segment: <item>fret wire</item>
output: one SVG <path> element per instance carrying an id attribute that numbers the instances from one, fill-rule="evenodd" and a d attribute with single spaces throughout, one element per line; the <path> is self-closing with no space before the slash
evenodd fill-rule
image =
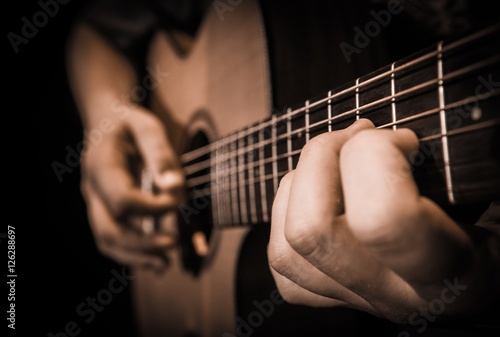
<path id="1" fill-rule="evenodd" d="M 219 218 L 221 224 L 225 224 L 225 201 L 223 191 L 223 176 L 222 172 L 223 168 L 223 156 L 221 143 L 218 143 L 216 148 L 218 152 L 217 159 L 217 184 L 216 188 L 218 195 L 217 197 L 219 202 Z M 189 179 L 186 179 L 186 186 L 189 186 Z"/>
<path id="2" fill-rule="evenodd" d="M 253 164 L 255 160 L 253 151 L 249 151 L 248 166 L 249 188 L 250 205 L 251 223 L 258 223 L 257 209 L 255 197 L 255 181 Z M 247 136 L 247 143 L 252 145 L 254 141 L 252 133 Z"/>
<path id="3" fill-rule="evenodd" d="M 227 161 L 228 155 L 229 138 L 224 138 L 224 140 L 221 144 L 221 168 L 220 172 L 221 176 L 221 194 L 224 200 L 223 204 L 225 207 L 223 208 L 224 214 L 224 222 L 227 226 L 232 223 L 232 218 L 230 198 L 230 187 L 229 182 L 230 184 L 229 176 L 225 173 L 228 169 Z"/>
<path id="4" fill-rule="evenodd" d="M 210 175 L 211 173 L 210 184 L 211 195 L 215 196 L 211 199 L 212 212 L 214 220 L 214 225 L 218 225 L 221 223 L 220 216 L 219 198 L 218 181 L 218 171 L 219 167 L 218 162 L 218 147 L 211 155 L 210 159 L 212 163 L 211 164 Z M 186 185 L 187 187 L 187 180 Z"/>
<path id="5" fill-rule="evenodd" d="M 306 100 L 305 105 L 305 143 L 309 142 L 310 137 L 309 126 L 309 100 Z"/>
<path id="6" fill-rule="evenodd" d="M 447 134 L 447 125 L 445 105 L 443 74 L 442 42 L 438 43 L 438 49 L 439 53 L 437 59 L 437 68 L 439 81 L 438 82 L 438 95 L 440 111 L 439 115 L 440 117 L 441 134 L 442 150 L 445 174 L 445 178 L 449 203 L 454 204 L 455 202 L 454 197 L 450 162 L 448 141 Z"/>
<path id="7" fill-rule="evenodd" d="M 268 222 L 269 220 L 268 216 L 267 197 L 266 185 L 264 177 L 265 175 L 265 170 L 264 165 L 260 164 L 260 160 L 259 162 L 259 177 L 260 181 L 261 199 L 261 204 L 263 219 L 264 222 Z M 259 151 L 259 159 L 265 158 L 264 157 L 264 147 L 262 146 L 263 147 L 258 147 Z M 259 130 L 259 142 L 262 142 L 264 139 L 263 129 Z"/>
<path id="8" fill-rule="evenodd" d="M 356 83 L 355 97 L 356 111 L 356 120 L 359 120 L 360 116 L 359 107 L 359 78 L 357 78 L 355 83 Z"/>
<path id="9" fill-rule="evenodd" d="M 470 132 L 476 131 L 496 126 L 500 126 L 500 118 L 496 118 L 494 119 L 462 127 L 461 128 L 449 131 L 446 136 L 449 137 L 464 134 Z M 417 139 L 421 142 L 440 138 L 443 135 L 440 133 L 433 135 L 424 137 Z M 263 180 L 269 180 L 274 179 L 274 174 L 263 175 Z M 278 171 L 278 176 L 284 175 L 289 171 Z M 243 182 L 245 184 L 249 184 L 250 182 L 248 179 Z M 301 150 L 297 150 L 293 152 L 300 153 Z"/>
<path id="10" fill-rule="evenodd" d="M 273 114 L 272 135 L 272 156 L 273 160 L 272 162 L 273 182 L 274 193 L 277 193 L 276 192 L 278 188 L 278 183 L 277 158 L 276 160 L 277 155 L 276 124 L 276 115 Z"/>
<path id="11" fill-rule="evenodd" d="M 221 173 L 223 178 L 223 190 L 222 190 L 224 198 L 225 212 L 225 225 L 231 225 L 232 221 L 232 217 L 230 189 L 230 178 L 226 173 L 228 165 L 229 165 L 227 161 L 228 154 L 229 140 L 227 137 L 223 143 L 222 153 L 223 153 L 222 165 L 223 169 Z"/>
<path id="12" fill-rule="evenodd" d="M 219 205 L 218 203 L 219 209 L 219 215 L 220 223 L 223 224 L 225 223 L 225 217 L 224 207 L 225 201 L 223 200 L 223 196 L 221 187 L 223 183 L 222 179 L 223 175 L 221 174 L 222 168 L 222 149 L 220 145 L 217 148 L 218 153 L 217 158 L 217 185 L 216 187 L 218 195 L 217 200 L 218 198 Z M 188 185 L 188 180 L 186 180 L 186 185 Z"/>
<path id="13" fill-rule="evenodd" d="M 231 172 L 230 176 L 231 196 L 233 215 L 233 223 L 238 223 L 240 220 L 238 196 L 238 175 L 236 170 L 232 172 L 231 168 L 237 168 L 237 156 L 230 156 L 229 163 Z M 237 136 L 233 135 L 230 146 L 231 152 L 235 153 L 237 149 Z"/>
<path id="14" fill-rule="evenodd" d="M 238 185 L 237 178 L 238 180 L 237 169 L 237 142 L 236 144 L 237 137 L 234 133 L 230 138 L 230 143 L 228 155 L 228 161 L 227 172 L 230 172 L 229 177 L 230 181 L 232 210 L 232 224 L 240 223 L 239 210 Z"/>
<path id="15" fill-rule="evenodd" d="M 238 138 L 238 153 L 239 151 L 238 160 L 238 180 L 240 200 L 240 214 L 242 223 L 248 223 L 247 205 L 246 196 L 246 192 L 245 185 L 240 182 L 245 181 L 245 154 L 242 150 L 244 147 L 244 137 L 246 136 L 244 131 L 242 131 L 243 136 Z"/>
<path id="16" fill-rule="evenodd" d="M 219 220 L 222 225 L 224 222 L 224 205 L 223 196 L 221 188 L 220 188 L 223 182 L 222 181 L 221 169 L 222 169 L 221 163 L 222 155 L 222 150 L 220 146 L 218 146 L 217 164 L 217 184 L 216 189 L 218 194 L 217 198 L 218 202 L 218 208 Z"/>
<path id="17" fill-rule="evenodd" d="M 292 143 L 291 134 L 292 130 L 291 119 L 290 113 L 291 115 L 291 108 L 288 108 L 287 111 L 287 135 L 286 133 L 287 139 L 287 154 L 290 154 L 292 151 Z M 288 170 L 289 172 L 293 170 L 293 159 L 291 155 L 289 155 L 288 158 L 287 162 L 288 166 Z"/>
<path id="18" fill-rule="evenodd" d="M 498 54 L 487 59 L 454 71 L 443 76 L 443 82 L 459 76 L 464 75 L 481 67 L 491 65 L 499 61 L 500 57 Z M 413 87 L 409 88 L 394 95 L 389 96 L 367 104 L 363 106 L 359 107 L 360 112 L 373 106 L 416 91 L 438 83 L 439 79 L 434 79 Z M 209 153 L 216 144 L 226 137 L 221 138 L 221 139 L 192 151 L 181 155 L 181 162 L 188 162 L 204 154 Z M 328 101 L 348 91 L 346 89 L 341 92 L 331 95 L 330 94 L 325 98 L 309 104 L 309 109 Z M 272 124 L 272 118 L 249 128 L 249 132 L 259 131 Z M 384 74 L 389 75 L 393 72 L 395 73 L 404 66 L 400 66 L 375 77 L 378 79 Z M 298 113 L 304 111 L 304 107 L 291 111 L 290 117 L 292 117 Z M 347 115 L 356 111 L 356 109 L 353 109 L 341 114 L 342 117 Z M 275 120 L 278 122 L 288 117 L 286 115 L 282 115 Z M 371 79 L 368 79 L 359 85 L 363 86 L 372 82 Z M 427 54 L 437 56 L 437 51 Z M 357 86 L 354 86 L 348 89 L 355 90 Z"/>
<path id="19" fill-rule="evenodd" d="M 328 116 L 327 114 L 328 122 L 328 132 L 331 132 L 332 130 L 332 119 L 331 121 L 332 116 L 332 112 L 331 99 L 328 99 L 327 103 L 328 105 L 327 110 Z M 330 91 L 332 90 L 328 91 L 328 97 L 331 97 L 332 91 Z"/>
<path id="20" fill-rule="evenodd" d="M 397 120 L 396 109 L 396 98 L 394 97 L 396 93 L 395 86 L 395 76 L 394 72 L 392 72 L 391 77 L 391 95 L 392 97 L 391 102 L 391 106 L 392 120 L 394 124 Z M 391 70 L 394 70 L 395 65 L 395 61 L 391 66 Z M 393 126 L 393 130 L 397 130 L 397 125 L 395 124 Z"/>

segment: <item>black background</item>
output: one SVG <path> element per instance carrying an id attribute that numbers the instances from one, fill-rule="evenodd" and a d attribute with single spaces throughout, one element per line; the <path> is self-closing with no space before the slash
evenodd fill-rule
<path id="1" fill-rule="evenodd" d="M 7 274 L 6 251 L 6 240 L 1 242 L 2 252 L 2 296 L 1 330 L 8 330 L 8 335 L 23 336 L 46 336 L 63 332 L 67 323 L 74 320 L 80 330 L 79 336 L 135 336 L 129 286 L 113 297 L 112 301 L 87 324 L 84 320 L 90 317 L 78 314 L 76 308 L 89 297 L 95 297 L 100 290 L 108 288 L 108 283 L 113 278 L 112 269 L 120 273 L 123 268 L 101 255 L 96 249 L 86 216 L 84 203 L 79 191 L 80 172 L 78 166 L 70 173 L 63 173 L 63 181 L 59 182 L 51 165 L 55 161 L 66 165 L 67 146 L 76 151 L 82 138 L 82 126 L 67 83 L 64 58 L 66 40 L 83 1 L 73 0 L 59 6 L 58 10 L 28 43 L 19 45 L 19 52 L 15 53 L 7 37 L 9 32 L 22 35 L 23 16 L 33 23 L 33 15 L 42 10 L 36 0 L 4 3 L 3 16 L 5 21 L 3 44 L 4 66 L 8 75 L 4 78 L 2 134 L 4 138 L 4 180 L 10 188 L 4 191 L 4 214 L 8 215 L 5 219 L 1 233 L 6 233 L 8 224 L 16 228 L 16 330 L 7 329 L 6 313 L 7 289 L 4 279 Z"/>

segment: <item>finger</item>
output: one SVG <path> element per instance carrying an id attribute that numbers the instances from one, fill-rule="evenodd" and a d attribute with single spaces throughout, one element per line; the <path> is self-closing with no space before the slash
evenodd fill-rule
<path id="1" fill-rule="evenodd" d="M 298 252 L 305 257 L 319 248 L 317 239 L 322 240 L 326 237 L 324 231 L 331 232 L 330 224 L 336 223 L 338 219 L 344 212 L 342 188 L 340 179 L 339 160 L 339 154 L 343 144 L 356 133 L 367 128 L 375 128 L 369 120 L 359 120 L 347 129 L 324 134 L 313 138 L 303 149 L 299 159 L 290 193 L 286 217 L 285 234 L 288 241 L 294 249 L 300 248 Z M 335 247 L 328 247 L 329 241 L 322 241 L 322 248 L 335 250 Z"/>
<path id="2" fill-rule="evenodd" d="M 461 230 L 447 214 L 427 198 L 421 197 L 412 175 L 408 157 L 418 151 L 418 140 L 414 133 L 406 129 L 402 129 L 395 132 L 391 130 L 363 131 L 348 141 L 342 150 L 341 159 L 341 172 L 344 191 L 347 222 L 353 234 L 375 256 L 424 294 L 423 288 L 436 286 L 435 292 L 443 288 L 443 279 L 462 274 L 463 265 L 467 265 L 467 257 L 472 257 L 472 246 L 465 232 Z M 363 183 L 359 184 L 359 177 L 363 177 Z"/>
<path id="3" fill-rule="evenodd" d="M 85 188 L 85 196 L 87 203 L 87 209 L 90 223 L 98 247 L 102 253 L 119 262 L 126 265 L 137 265 L 152 266 L 157 268 L 165 265 L 165 251 L 174 245 L 175 241 L 172 237 L 165 235 L 146 236 L 142 237 L 136 233 L 125 229 L 116 222 L 96 193 L 88 184 Z"/>
<path id="4" fill-rule="evenodd" d="M 165 268 L 169 263 L 167 251 L 175 245 L 175 239 L 167 235 L 157 234 L 150 236 L 140 237 L 139 233 L 125 231 L 121 236 L 112 238 L 107 237 L 101 241 L 100 249 L 102 253 L 112 258 L 116 261 L 127 266 L 146 267 L 161 270 Z"/>
<path id="5" fill-rule="evenodd" d="M 362 298 L 347 289 L 317 269 L 290 247 L 284 236 L 285 219 L 287 210 L 288 199 L 293 178 L 293 171 L 282 178 L 273 204 L 270 239 L 268 250 L 268 255 L 271 271 L 277 284 L 278 288 L 286 300 L 291 303 L 317 306 L 334 305 L 341 303 L 338 299 L 350 303 L 354 306 L 366 311 L 375 312 L 377 311 Z"/>
<path id="6" fill-rule="evenodd" d="M 89 170 L 85 174 L 88 176 L 96 192 L 104 202 L 114 217 L 122 219 L 132 214 L 161 214 L 176 206 L 178 202 L 177 197 L 171 193 L 162 193 L 155 195 L 149 193 L 145 193 L 140 190 L 131 174 L 128 170 L 128 165 L 126 155 L 122 149 L 123 144 L 120 139 L 112 138 L 101 143 L 98 149 L 95 149 L 91 157 L 87 158 L 84 170 Z"/>
<path id="7" fill-rule="evenodd" d="M 285 301 L 291 304 L 305 305 L 309 306 L 318 307 L 349 306 L 347 303 L 333 298 L 322 296 L 303 288 L 271 268 L 271 273 L 276 282 L 278 290 Z"/>
<path id="8" fill-rule="evenodd" d="M 150 268 L 159 271 L 163 270 L 167 267 L 168 263 L 166 257 L 140 253 L 138 252 L 123 250 L 118 247 L 114 246 L 103 245 L 100 249 L 101 253 L 112 259 L 118 263 L 129 267 Z"/>
<path id="9" fill-rule="evenodd" d="M 136 114 L 131 115 L 131 121 L 129 124 L 130 130 L 136 142 L 147 169 L 152 173 L 155 184 L 161 191 L 174 191 L 183 187 L 185 179 L 177 156 L 167 138 L 166 130 L 159 119 L 146 111 Z"/>
<path id="10" fill-rule="evenodd" d="M 341 189 L 346 187 L 340 184 L 339 155 L 343 143 L 357 132 L 374 127 L 366 125 L 354 131 L 347 129 L 348 133 L 337 132 L 329 134 L 320 141 L 315 143 L 311 140 L 301 154 L 291 187 L 285 226 L 285 236 L 291 247 L 318 269 L 346 288 L 363 298 L 385 316 L 398 321 L 405 318 L 417 306 L 424 303 L 412 288 L 399 276 L 376 259 L 371 254 L 352 234 L 346 224 L 346 220 L 339 205 Z M 362 176 L 358 176 L 357 184 L 363 183 Z"/>

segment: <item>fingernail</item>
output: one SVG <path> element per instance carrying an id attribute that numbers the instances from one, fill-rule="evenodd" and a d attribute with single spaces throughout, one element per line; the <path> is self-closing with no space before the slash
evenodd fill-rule
<path id="1" fill-rule="evenodd" d="M 176 170 L 176 171 L 171 170 L 163 173 L 158 176 L 157 180 L 157 184 L 160 189 L 169 189 L 181 187 L 184 183 L 185 179 L 184 175 L 180 172 Z"/>
<path id="2" fill-rule="evenodd" d="M 357 120 L 352 124 L 348 127 L 351 128 L 367 127 L 369 127 L 367 126 L 374 127 L 373 123 L 369 119 L 365 118 L 359 118 L 361 119 Z"/>

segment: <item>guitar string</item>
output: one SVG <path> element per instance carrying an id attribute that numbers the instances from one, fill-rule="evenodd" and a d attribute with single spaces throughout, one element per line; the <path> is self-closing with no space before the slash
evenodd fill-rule
<path id="1" fill-rule="evenodd" d="M 500 61 L 500 55 L 496 55 L 482 61 L 459 69 L 446 75 L 441 79 L 436 78 L 404 90 L 397 93 L 366 104 L 358 108 L 355 108 L 308 126 L 296 129 L 289 133 L 282 134 L 276 137 L 277 141 L 310 129 L 322 124 L 342 118 L 358 112 L 362 115 L 362 113 L 376 106 L 380 106 L 385 103 L 392 103 L 392 100 L 420 91 L 436 86 L 441 81 L 450 81 L 458 77 L 463 76 L 488 66 L 493 65 Z M 271 120 L 259 125 L 223 138 L 224 140 L 237 141 L 241 138 L 244 138 L 256 133 L 255 129 L 259 131 L 271 125 Z M 213 147 L 220 147 L 220 140 L 213 143 L 188 153 L 189 155 L 194 157 L 194 152 L 203 149 L 204 151 L 194 158 L 186 158 L 183 154 L 180 159 L 184 162 L 189 162 L 194 160 L 213 151 Z M 264 146 L 273 142 L 273 139 L 268 139 L 261 143 L 256 143 L 249 151 L 256 147 Z M 287 114 L 277 118 L 277 120 L 281 120 L 285 118 L 290 118 L 291 114 Z M 397 125 L 402 120 L 391 123 L 391 125 Z"/>
<path id="2" fill-rule="evenodd" d="M 500 125 L 500 118 L 496 118 L 484 122 L 478 123 L 457 129 L 453 130 L 447 132 L 446 136 L 454 136 L 474 131 L 476 131 Z M 271 158 L 267 158 L 250 163 L 240 164 L 236 167 L 230 167 L 227 169 L 223 169 L 222 175 L 232 174 L 241 170 L 241 166 L 253 166 L 242 170 L 251 172 L 250 170 L 263 165 L 271 163 Z M 210 174 L 200 176 L 186 179 L 186 184 L 188 188 L 193 188 L 193 187 L 208 183 L 213 182 L 210 178 Z M 419 138 L 419 141 L 427 141 L 439 138 L 443 136 L 441 133 Z M 301 152 L 301 148 L 290 153 L 285 153 L 277 157 L 277 160 L 283 159 L 289 156 L 297 155 Z M 268 180 L 273 178 L 273 173 L 265 175 L 264 179 Z M 278 172 L 278 176 L 285 174 L 290 171 L 287 170 Z M 245 184 L 248 184 L 248 180 L 244 180 Z"/>
<path id="3" fill-rule="evenodd" d="M 473 96 L 451 103 L 446 104 L 444 108 L 445 110 L 449 110 L 471 103 L 475 101 L 479 101 L 494 97 L 500 94 L 500 88 L 490 92 L 486 92 L 477 96 Z M 395 125 L 400 126 L 400 125 L 439 113 L 442 109 L 437 107 L 402 119 L 395 122 L 387 123 L 377 127 L 379 129 L 391 127 Z M 274 142 L 272 139 L 266 141 L 254 143 L 243 148 L 239 149 L 235 152 L 231 151 L 224 153 L 224 159 L 220 160 L 227 160 L 242 154 L 243 153 L 249 153 Z M 214 160 L 208 159 L 188 166 L 184 168 L 185 175 L 190 175 L 209 168 L 214 164 Z M 327 119 L 310 125 L 308 129 L 313 129 L 321 126 L 336 118 L 332 117 L 331 119 Z M 276 142 L 283 139 L 290 137 L 303 131 L 306 128 L 300 128 L 289 134 L 285 134 L 286 137 L 277 137 Z M 267 158 L 262 160 L 265 162 L 263 164 L 271 163 L 274 158 Z M 284 157 L 290 156 L 294 154 L 293 152 L 288 153 L 284 153 Z M 440 133 L 436 135 L 442 136 L 442 134 Z"/>
<path id="4" fill-rule="evenodd" d="M 491 120 L 481 123 L 471 125 L 458 129 L 447 132 L 449 136 L 457 135 L 469 132 L 476 131 L 500 125 L 500 118 Z M 213 223 L 213 228 L 235 227 L 252 225 L 260 223 L 259 218 L 259 214 L 264 220 L 265 216 L 263 209 L 260 213 L 256 212 L 256 215 L 249 221 L 245 222 L 237 221 L 230 224 L 225 224 L 218 222 Z M 193 199 L 212 197 L 212 186 L 205 186 L 202 190 L 201 188 L 193 189 L 192 193 Z M 266 183 L 274 178 L 274 174 L 268 174 L 263 177 L 259 177 L 258 179 Z M 225 184 L 226 188 L 219 189 L 221 187 L 216 186 L 218 192 L 228 196 L 229 189 L 227 188 L 228 184 Z M 278 177 L 284 176 L 289 170 L 278 172 Z M 437 138 L 441 135 L 434 135 L 433 136 L 425 137 L 428 139 Z M 249 185 L 249 180 L 245 180 L 245 190 L 247 185 Z"/>
<path id="5" fill-rule="evenodd" d="M 442 47 L 441 51 L 432 51 L 402 65 L 397 67 L 393 67 L 389 70 L 339 92 L 332 94 L 330 93 L 324 98 L 314 102 L 308 105 L 308 110 L 327 101 L 337 98 L 357 89 L 368 85 L 380 79 L 384 79 L 400 72 L 413 65 L 417 65 L 419 63 L 423 63 L 434 57 L 438 57 L 439 53 L 443 54 L 463 46 L 468 43 L 487 36 L 496 32 L 500 29 L 500 24 L 496 25 L 451 43 Z M 203 155 L 210 153 L 213 149 L 221 140 L 215 142 L 186 153 L 181 156 L 181 162 L 189 162 Z M 264 121 L 239 132 L 237 133 L 253 133 L 271 125 L 272 121 L 270 118 Z M 295 115 L 305 110 L 305 107 L 300 107 L 289 114 L 278 116 L 276 121 L 279 122 L 284 119 Z M 392 95 L 388 97 L 392 98 Z"/>

